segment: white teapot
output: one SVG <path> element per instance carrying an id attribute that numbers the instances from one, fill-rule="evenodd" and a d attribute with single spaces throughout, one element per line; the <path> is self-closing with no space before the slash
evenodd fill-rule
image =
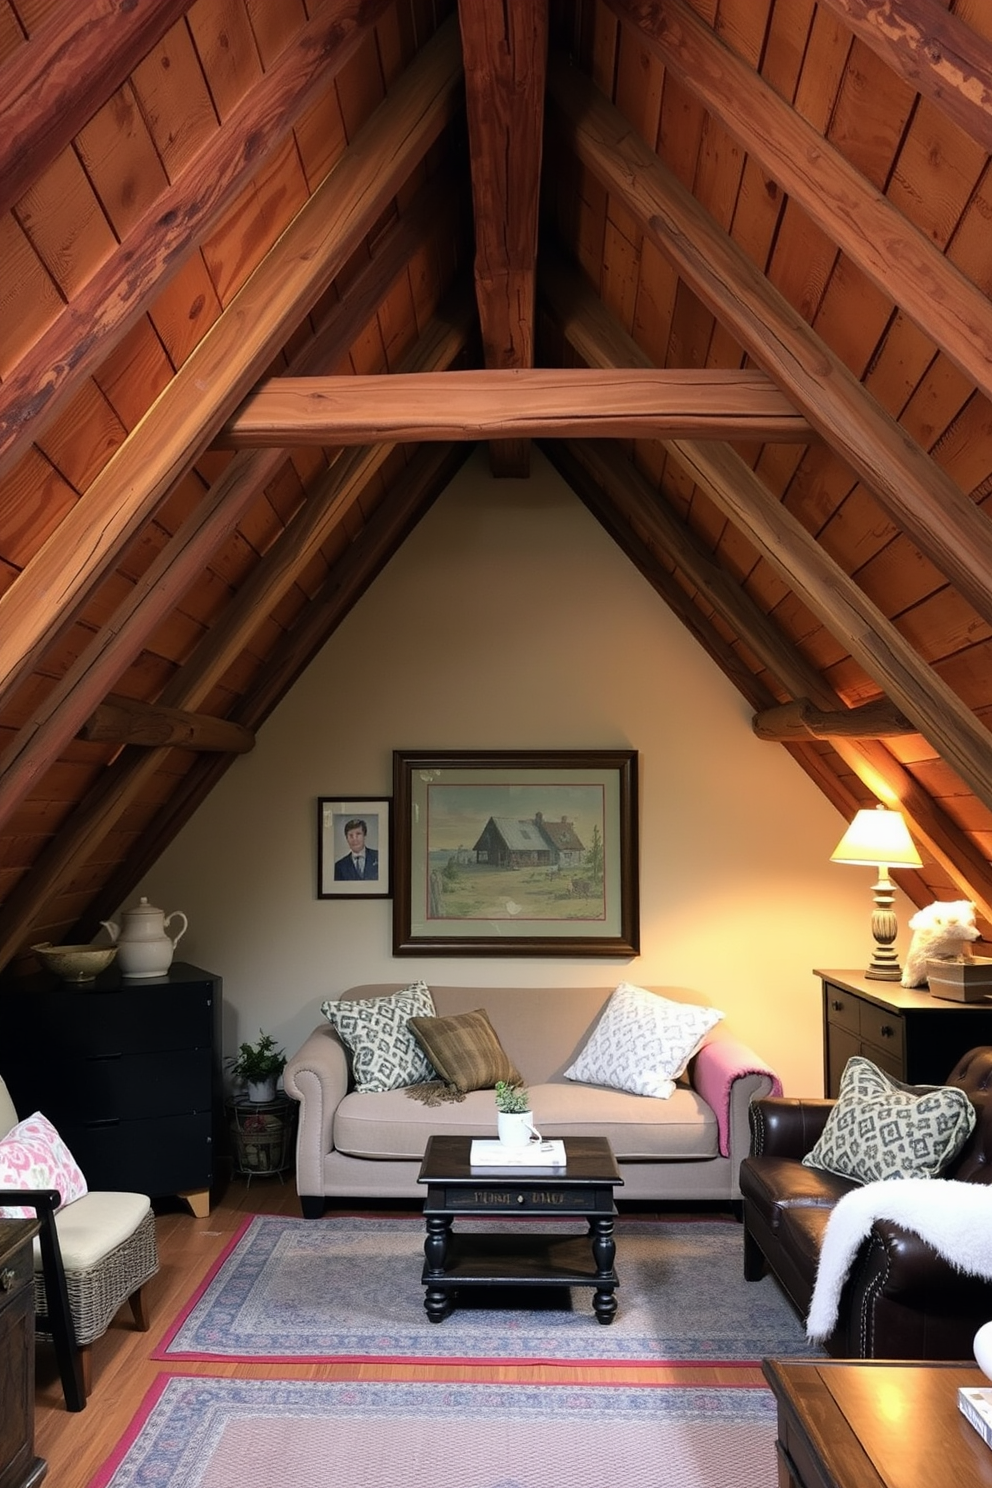
<path id="1" fill-rule="evenodd" d="M 168 971 L 178 942 L 188 927 L 187 917 L 182 911 L 176 911 L 165 917 L 163 910 L 150 905 L 146 897 L 142 896 L 138 905 L 122 914 L 123 930 L 114 922 L 100 922 L 118 948 L 117 963 L 124 977 L 134 979 L 163 977 Z M 173 919 L 182 919 L 182 927 L 173 939 L 165 932 Z"/>

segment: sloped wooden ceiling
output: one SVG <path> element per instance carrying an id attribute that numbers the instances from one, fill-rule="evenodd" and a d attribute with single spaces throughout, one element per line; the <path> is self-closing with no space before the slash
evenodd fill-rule
<path id="1" fill-rule="evenodd" d="M 985 0 L 588 0 L 393 0 L 0 0 L 0 969 L 31 970 L 33 941 L 86 939 L 126 895 L 273 709 L 478 440 L 487 440 L 495 473 L 526 474 L 533 438 L 753 707 L 758 735 L 792 754 L 845 816 L 876 799 L 903 806 L 926 856 L 924 870 L 899 877 L 912 899 L 974 897 L 987 935 L 992 914 L 992 523 L 992 231 L 992 13 Z"/>

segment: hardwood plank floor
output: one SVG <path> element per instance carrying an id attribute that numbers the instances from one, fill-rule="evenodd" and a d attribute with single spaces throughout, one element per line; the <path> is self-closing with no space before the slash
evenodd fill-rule
<path id="1" fill-rule="evenodd" d="M 150 1357 L 164 1333 L 248 1214 L 283 1213 L 298 1217 L 300 1212 L 293 1178 L 281 1183 L 276 1179 L 232 1180 L 206 1218 L 195 1218 L 181 1201 L 156 1219 L 161 1268 L 146 1288 L 150 1331 L 136 1332 L 126 1305 L 106 1334 L 93 1345 L 93 1389 L 84 1412 L 66 1412 L 52 1350 L 39 1343 L 36 1373 L 36 1452 L 49 1463 L 46 1488 L 85 1488 L 121 1439 L 145 1394 L 165 1366 Z M 169 1366 L 170 1372 L 207 1373 L 230 1376 L 332 1379 L 451 1379 L 514 1383 L 604 1383 L 612 1380 L 634 1384 L 762 1384 L 761 1370 L 653 1366 L 619 1370 L 568 1365 L 433 1366 L 428 1374 L 422 1365 L 341 1363 L 297 1365 L 201 1364 L 182 1362 Z M 388 1205 L 384 1212 L 419 1212 Z"/>

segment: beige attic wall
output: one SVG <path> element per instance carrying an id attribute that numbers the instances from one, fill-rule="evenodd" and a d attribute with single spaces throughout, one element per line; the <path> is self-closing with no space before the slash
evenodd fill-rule
<path id="1" fill-rule="evenodd" d="M 225 1051 L 263 1025 L 292 1051 L 319 1019 L 320 1000 L 356 982 L 424 977 L 439 983 L 615 985 L 620 979 L 694 987 L 727 1013 L 737 1031 L 773 1060 L 792 1093 L 819 1094 L 822 1077 L 819 990 L 810 968 L 867 964 L 872 873 L 827 862 L 845 823 L 782 749 L 754 739 L 746 705 L 536 450 L 530 482 L 492 481 L 484 452 L 474 455 L 262 730 L 253 753 L 238 760 L 137 890 L 167 911 L 182 909 L 191 921 L 181 954 L 225 977 Z M 392 958 L 390 901 L 317 901 L 314 890 L 315 798 L 319 795 L 390 796 L 393 748 L 590 748 L 632 746 L 641 752 L 641 956 L 628 961 L 593 958 Z M 910 905 L 901 899 L 902 946 Z"/>

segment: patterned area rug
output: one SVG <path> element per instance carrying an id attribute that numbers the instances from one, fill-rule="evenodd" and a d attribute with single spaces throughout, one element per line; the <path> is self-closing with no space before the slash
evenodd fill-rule
<path id="1" fill-rule="evenodd" d="M 501 1297 L 490 1291 L 463 1294 L 465 1300 L 440 1324 L 429 1323 L 422 1304 L 423 1224 L 415 1218 L 335 1217 L 317 1221 L 257 1215 L 248 1223 L 152 1357 L 163 1359 L 321 1362 L 327 1360 L 417 1360 L 431 1362 L 592 1362 L 619 1365 L 685 1361 L 753 1364 L 768 1354 L 819 1354 L 806 1344 L 801 1324 L 770 1277 L 750 1284 L 743 1279 L 741 1226 L 733 1221 L 668 1221 L 621 1219 L 616 1226 L 619 1312 L 611 1325 L 598 1325 L 591 1308 L 591 1288 L 533 1290 Z M 528 1220 L 481 1223 L 480 1229 L 521 1230 Z M 575 1223 L 560 1228 L 575 1234 Z"/>
<path id="2" fill-rule="evenodd" d="M 775 1479 L 775 1408 L 770 1392 L 758 1388 L 596 1387 L 243 1380 L 162 1375 L 117 1452 L 91 1484 L 91 1488 L 241 1488 L 249 1483 L 281 1488 L 334 1483 L 353 1488 L 396 1488 L 397 1483 L 445 1488 L 596 1488 L 608 1480 L 632 1488 L 767 1488 Z"/>

